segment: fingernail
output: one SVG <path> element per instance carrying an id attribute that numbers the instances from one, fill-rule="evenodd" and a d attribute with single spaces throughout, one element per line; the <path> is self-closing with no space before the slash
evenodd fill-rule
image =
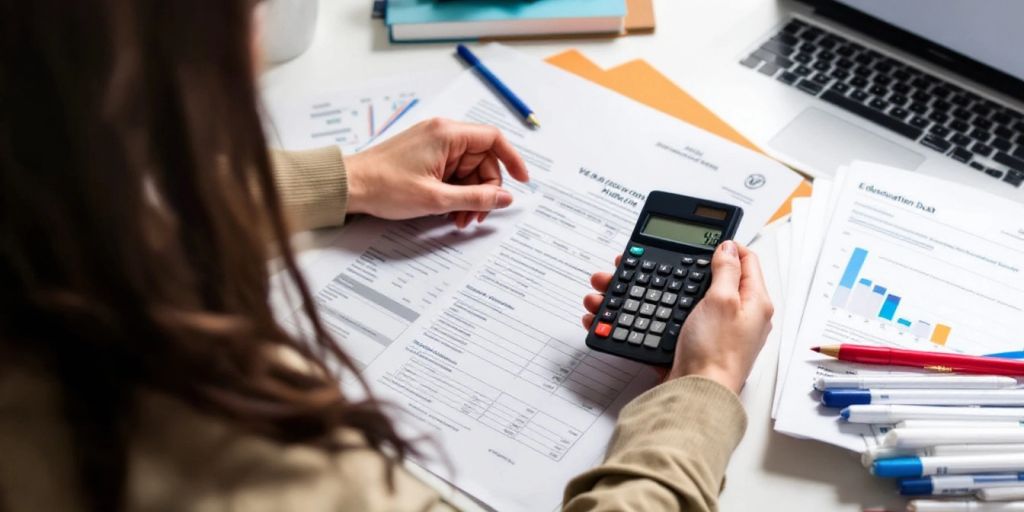
<path id="1" fill-rule="evenodd" d="M 513 196 L 507 190 L 499 189 L 496 196 L 496 208 L 500 209 L 505 208 L 511 205 L 513 201 Z"/>
<path id="2" fill-rule="evenodd" d="M 722 243 L 721 247 L 724 253 L 730 256 L 737 256 L 738 252 L 734 242 L 727 240 Z"/>

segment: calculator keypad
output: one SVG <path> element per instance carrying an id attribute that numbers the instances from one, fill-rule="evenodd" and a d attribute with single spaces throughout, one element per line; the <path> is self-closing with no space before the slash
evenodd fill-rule
<path id="1" fill-rule="evenodd" d="M 682 256 L 677 263 L 662 262 L 626 255 L 612 285 L 603 310 L 597 320 L 609 325 L 601 329 L 604 338 L 609 338 L 614 342 L 673 352 L 682 326 L 709 278 L 710 259 L 696 256 Z"/>

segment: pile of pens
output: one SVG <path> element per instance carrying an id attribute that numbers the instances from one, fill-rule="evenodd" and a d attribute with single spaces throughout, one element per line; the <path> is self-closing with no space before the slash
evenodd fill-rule
<path id="1" fill-rule="evenodd" d="M 1024 389 L 1014 376 L 1024 377 L 1024 361 L 847 345 L 834 347 L 815 347 L 817 351 L 846 361 L 919 367 L 948 372 L 955 371 L 958 375 L 942 374 L 821 376 L 815 383 L 825 407 L 838 409 L 840 421 L 877 426 L 884 434 L 881 444 L 862 454 L 862 462 L 877 477 L 899 479 L 900 494 L 911 497 L 907 510 L 913 512 L 1024 511 Z"/>

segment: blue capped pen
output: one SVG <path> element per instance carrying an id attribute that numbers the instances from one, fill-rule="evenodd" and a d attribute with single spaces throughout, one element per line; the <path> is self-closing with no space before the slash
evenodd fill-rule
<path id="1" fill-rule="evenodd" d="M 525 104 L 517 95 L 480 61 L 478 57 L 474 54 L 463 44 L 458 44 L 456 50 L 457 54 L 470 66 L 475 69 L 486 82 L 495 89 L 497 93 L 503 97 L 517 112 L 527 123 L 538 128 L 540 124 L 532 109 Z"/>

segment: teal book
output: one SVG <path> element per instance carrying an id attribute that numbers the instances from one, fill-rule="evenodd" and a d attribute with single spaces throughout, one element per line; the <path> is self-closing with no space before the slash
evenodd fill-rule
<path id="1" fill-rule="evenodd" d="M 469 40 L 482 38 L 582 34 L 617 33 L 622 31 L 626 10 L 626 0 L 389 0 L 387 4 L 386 21 L 393 41 Z"/>

